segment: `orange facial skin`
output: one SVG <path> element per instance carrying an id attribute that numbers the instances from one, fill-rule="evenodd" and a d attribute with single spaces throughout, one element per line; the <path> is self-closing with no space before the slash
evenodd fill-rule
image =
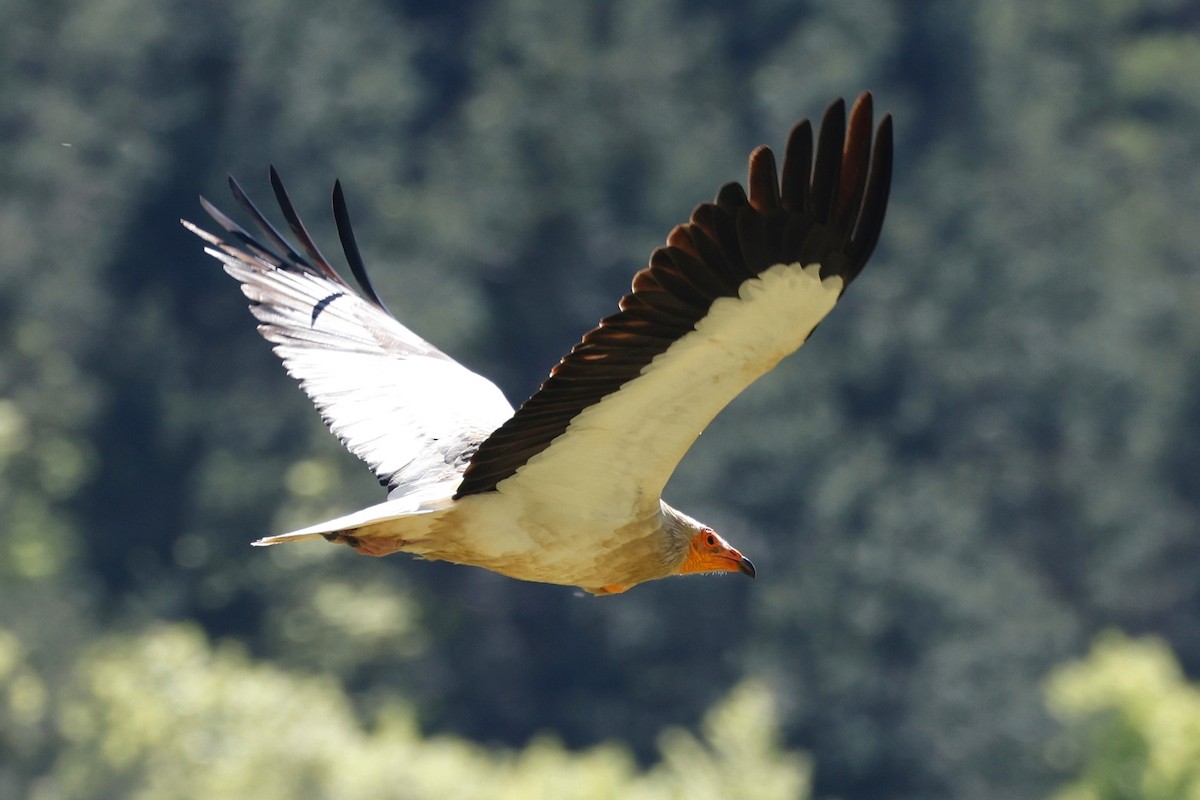
<path id="1" fill-rule="evenodd" d="M 754 579 L 756 572 L 753 564 L 712 529 L 705 527 L 692 538 L 687 555 L 680 570 L 680 574 L 723 572 L 740 572 Z"/>

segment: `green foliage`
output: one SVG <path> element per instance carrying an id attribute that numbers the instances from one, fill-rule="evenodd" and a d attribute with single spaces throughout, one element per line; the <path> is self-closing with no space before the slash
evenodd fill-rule
<path id="1" fill-rule="evenodd" d="M 642 800 L 662 798 L 792 800 L 807 796 L 808 771 L 805 759 L 781 749 L 773 698 L 763 686 L 742 684 L 705 717 L 703 738 L 678 728 L 663 732 L 661 762 L 640 770 L 625 747 L 612 743 L 573 753 L 552 736 L 541 736 L 518 751 L 485 748 L 452 736 L 423 737 L 410 707 L 394 698 L 376 705 L 369 728 L 360 722 L 349 697 L 332 677 L 290 672 L 250 660 L 234 643 L 211 648 L 198 631 L 186 626 L 162 627 L 135 636 L 113 637 L 84 652 L 53 712 L 62 743 L 51 769 L 31 786 L 30 800 L 117 797 L 133 800 L 172 800 L 242 797 L 287 800 L 322 798 L 489 799 L 547 797 L 580 800 L 620 797 Z M 0 638 L 0 686 L 7 701 L 0 731 L 15 736 L 45 712 L 45 691 L 36 677 L 18 663 L 10 640 Z"/>
<path id="2" fill-rule="evenodd" d="M 785 746 L 662 731 L 692 730 L 729 687 L 749 678 L 770 679 L 784 744 L 813 754 L 815 794 L 853 798 L 1023 798 L 1045 794 L 1061 777 L 1042 755 L 1056 728 L 1042 701 L 1040 678 L 1095 630 L 1119 627 L 1154 632 L 1200 664 L 1200 41 L 1190 0 L 979 0 L 960 4 L 500 0 L 493 3 L 89 0 L 87 3 L 0 3 L 0 795 L 131 790 L 189 752 L 223 752 L 226 764 L 288 758 L 283 741 L 335 774 L 316 742 L 333 730 L 366 752 L 390 742 L 452 750 L 488 780 L 526 763 L 595 770 L 630 790 L 662 784 L 732 794 L 711 766 L 760 754 L 781 785 L 799 786 L 804 773 L 769 766 Z M 517 403 L 585 328 L 613 309 L 630 276 L 694 204 L 738 176 L 751 147 L 781 143 L 797 116 L 817 114 L 832 95 L 871 90 L 897 121 L 897 172 L 889 218 L 875 259 L 810 345 L 730 406 L 692 450 L 668 490 L 668 500 L 715 524 L 761 568 L 755 584 L 719 579 L 663 581 L 602 601 L 441 564 L 364 559 L 322 544 L 252 551 L 246 543 L 381 499 L 372 478 L 337 446 L 254 330 L 235 287 L 177 224 L 199 219 L 198 191 L 224 206 L 230 171 L 264 207 L 266 162 L 279 165 L 299 209 L 330 256 L 329 184 L 339 176 L 382 295 L 410 328 L 497 381 Z M 124 680 L 95 679 L 103 663 L 166 679 L 147 662 L 152 643 L 182 665 L 195 729 L 188 736 L 161 695 L 155 707 L 162 752 L 108 715 Z M 322 737 L 255 739 L 255 729 L 276 729 L 265 709 L 241 717 L 216 703 L 241 674 L 267 697 L 295 684 L 310 709 L 281 706 L 280 717 Z M 74 723 L 119 732 L 127 761 L 115 768 L 97 742 L 64 738 Z M 185 627 L 168 634 L 156 626 L 181 621 L 231 645 L 211 649 Z M 239 728 L 246 761 L 207 732 Z M 379 787 L 394 766 L 364 767 L 364 785 Z M 364 728 L 352 709 L 391 709 Z"/>
<path id="3" fill-rule="evenodd" d="M 1200 686 L 1187 680 L 1168 644 L 1156 638 L 1132 639 L 1114 631 L 1098 637 L 1086 659 L 1057 668 L 1046 686 L 1047 701 L 1054 714 L 1066 727 L 1058 747 L 1078 760 L 1077 777 L 1054 794 L 1055 800 L 1181 800 L 1200 796 Z"/>

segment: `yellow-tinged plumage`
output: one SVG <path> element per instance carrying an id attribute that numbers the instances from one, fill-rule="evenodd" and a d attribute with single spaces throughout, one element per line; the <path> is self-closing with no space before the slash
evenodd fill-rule
<path id="1" fill-rule="evenodd" d="M 386 502 L 311 527 L 257 541 L 262 545 L 319 537 L 377 556 L 398 552 L 481 567 L 522 580 L 578 586 L 596 594 L 616 594 L 648 580 L 679 574 L 734 571 L 754 576 L 754 565 L 710 528 L 669 506 L 659 496 L 676 465 L 711 419 L 743 389 L 804 343 L 869 258 L 881 230 L 891 175 L 891 122 L 885 115 L 871 142 L 871 95 L 862 95 L 847 118 L 840 100 L 827 109 L 817 140 L 805 120 L 790 135 L 780 176 L 770 150 L 761 147 L 751 155 L 747 194 L 736 183 L 724 186 L 713 203 L 702 204 L 634 278 L 632 292 L 555 367 L 542 387 L 515 412 L 492 382 L 469 371 L 397 322 L 378 299 L 361 263 L 340 186 L 335 185 L 334 210 L 344 251 L 362 292 L 353 289 L 319 253 L 272 169 L 270 179 L 280 206 L 305 255 L 294 250 L 230 179 L 236 197 L 256 221 L 262 237 L 252 236 L 202 198 L 204 207 L 230 236 L 227 242 L 185 222 L 242 285 L 261 330 L 343 443 L 367 462 L 390 491 Z"/>

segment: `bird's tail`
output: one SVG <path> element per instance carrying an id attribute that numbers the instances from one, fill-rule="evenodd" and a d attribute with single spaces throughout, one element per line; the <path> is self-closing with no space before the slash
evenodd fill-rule
<path id="1" fill-rule="evenodd" d="M 322 537 L 324 534 L 316 532 L 309 532 L 306 530 L 262 537 L 250 543 L 254 546 L 268 546 L 287 542 L 318 538 Z"/>
<path id="2" fill-rule="evenodd" d="M 401 527 L 409 528 L 414 526 L 405 524 L 391 525 L 387 523 L 419 515 L 431 514 L 448 508 L 453 502 L 452 498 L 443 494 L 433 498 L 405 497 L 389 500 L 346 515 L 291 532 L 264 537 L 252 542 L 253 546 L 265 546 L 316 538 L 339 541 L 352 534 L 359 538 L 395 535 L 395 529 Z"/>

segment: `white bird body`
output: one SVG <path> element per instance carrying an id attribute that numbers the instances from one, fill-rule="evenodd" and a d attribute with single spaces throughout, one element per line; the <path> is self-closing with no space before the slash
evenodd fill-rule
<path id="1" fill-rule="evenodd" d="M 453 485 L 435 497 L 413 504 L 412 496 L 384 502 L 298 531 L 259 539 L 256 546 L 320 537 L 352 543 L 360 552 L 380 556 L 402 551 L 422 558 L 483 567 L 515 579 L 578 586 L 597 594 L 614 593 L 615 589 L 666 576 L 682 557 L 688 540 L 664 538 L 660 534 L 673 512 L 659 500 L 659 507 L 616 529 L 607 515 L 575 516 L 557 514 L 560 504 L 542 504 L 529 497 L 503 491 L 453 500 Z M 591 546 L 580 550 L 577 537 L 586 537 Z"/>
<path id="2" fill-rule="evenodd" d="M 657 498 L 660 487 L 648 486 L 643 473 L 661 474 L 660 462 L 673 466 L 717 413 L 758 376 L 799 347 L 834 305 L 843 287 L 840 276 L 821 279 L 819 265 L 777 265 L 742 285 L 737 297 L 719 298 L 697 328 L 650 362 L 635 381 L 647 383 L 646 391 L 612 393 L 574 418 L 566 431 L 573 437 L 570 447 L 549 446 L 490 492 L 453 500 L 458 478 L 415 491 L 401 486 L 385 502 L 302 530 L 258 540 L 263 545 L 328 535 L 355 541 L 358 549 L 378 556 L 402 551 L 429 559 L 480 566 L 516 579 L 574 585 L 602 594 L 604 587 L 627 586 L 668 575 L 684 554 L 686 539 L 663 538 L 659 533 L 673 515 L 681 514 Z M 637 468 L 628 468 L 622 454 L 632 450 L 642 440 Z M 631 493 L 642 495 L 632 519 L 622 505 Z M 763 332 L 778 328 L 790 332 L 785 338 L 763 336 Z M 687 386 L 704 385 L 703 402 Z M 674 379 L 681 370 L 690 377 L 686 387 Z M 648 408 L 639 398 L 655 399 Z M 581 538 L 591 545 L 580 549 Z"/>
<path id="3" fill-rule="evenodd" d="M 891 168 L 890 120 L 884 117 L 871 156 L 869 94 L 854 106 L 848 136 L 840 101 L 827 111 L 810 180 L 811 130 L 802 122 L 789 140 L 781 195 L 771 151 L 761 148 L 751 157 L 749 200 L 737 185 L 725 186 L 715 203 L 699 206 L 689 225 L 678 227 L 635 280 L 632 293 L 564 358 L 541 389 L 515 412 L 496 386 L 453 360 L 390 317 L 371 288 L 351 233 L 339 186 L 333 204 L 344 248 L 364 294 L 353 291 L 315 248 L 272 170 L 272 182 L 289 223 L 313 263 L 296 253 L 231 182 L 267 239 L 263 245 L 202 199 L 206 210 L 244 246 L 233 246 L 185 222 L 242 285 L 263 333 L 318 407 L 332 431 L 390 487 L 387 501 L 326 522 L 254 542 L 263 545 L 323 536 L 374 556 L 398 552 L 485 568 L 517 579 L 578 586 L 597 594 L 611 594 L 666 575 L 710 571 L 755 572 L 752 564 L 710 529 L 660 500 L 661 492 L 678 462 L 717 413 L 750 384 L 803 344 L 834 305 L 874 248 L 883 217 Z"/>

